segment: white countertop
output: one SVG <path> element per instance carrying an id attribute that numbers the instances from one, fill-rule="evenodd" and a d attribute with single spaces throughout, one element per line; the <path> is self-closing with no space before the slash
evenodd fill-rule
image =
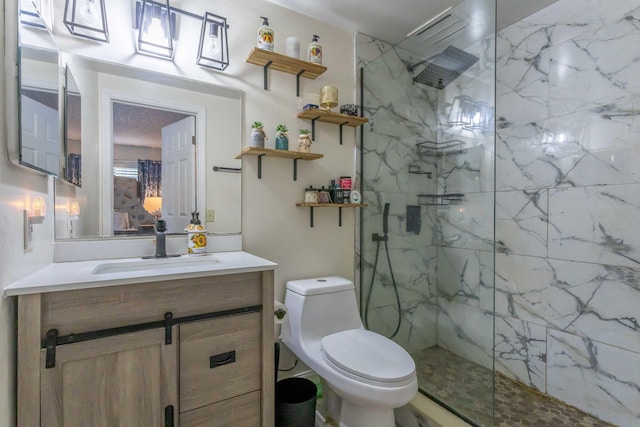
<path id="1" fill-rule="evenodd" d="M 176 258 L 169 258 L 157 260 L 143 260 L 135 258 L 54 263 L 9 285 L 4 291 L 5 296 L 11 296 L 91 288 L 148 282 L 242 273 L 270 270 L 274 270 L 278 264 L 262 258 L 240 251 L 207 254 L 201 257 L 186 255 Z M 125 269 L 129 266 L 133 266 L 134 271 L 108 272 L 112 267 Z M 141 263 L 157 264 L 135 271 L 136 266 L 145 265 Z M 105 273 L 95 274 L 96 269 L 103 269 Z"/>

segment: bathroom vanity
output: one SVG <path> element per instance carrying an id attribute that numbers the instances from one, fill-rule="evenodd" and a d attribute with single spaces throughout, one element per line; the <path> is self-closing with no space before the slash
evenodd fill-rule
<path id="1" fill-rule="evenodd" d="M 54 264 L 9 286 L 4 293 L 18 298 L 18 426 L 212 426 L 273 426 L 274 371 L 273 280 L 276 264 L 243 252 L 218 253 L 208 262 L 191 262 L 194 258 L 183 257 L 185 262 L 160 260 L 142 261 L 135 259 L 110 262 L 86 261 Z"/>

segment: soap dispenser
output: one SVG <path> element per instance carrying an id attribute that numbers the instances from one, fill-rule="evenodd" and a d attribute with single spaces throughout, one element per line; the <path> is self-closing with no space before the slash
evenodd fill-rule
<path id="1" fill-rule="evenodd" d="M 274 51 L 274 33 L 273 29 L 269 27 L 268 18 L 264 17 L 260 17 L 264 20 L 262 26 L 258 28 L 257 33 L 257 48 L 269 51 Z"/>
<path id="2" fill-rule="evenodd" d="M 308 61 L 309 62 L 321 65 L 322 63 L 322 46 L 318 42 L 320 36 L 313 34 L 312 42 L 308 45 L 307 49 L 307 53 Z"/>
<path id="3" fill-rule="evenodd" d="M 188 254 L 193 255 L 198 255 L 205 254 L 207 249 L 207 235 L 205 227 L 201 225 L 201 221 L 199 219 L 199 212 L 193 211 L 190 223 L 185 230 L 187 232 L 188 240 Z"/>

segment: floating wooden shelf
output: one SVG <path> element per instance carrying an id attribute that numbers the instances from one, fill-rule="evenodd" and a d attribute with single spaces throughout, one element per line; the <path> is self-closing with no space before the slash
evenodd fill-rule
<path id="1" fill-rule="evenodd" d="M 315 79 L 326 71 L 327 67 L 317 64 L 269 51 L 263 50 L 258 48 L 254 48 L 247 57 L 246 62 L 263 67 L 264 71 L 264 90 L 268 89 L 268 68 L 291 74 L 296 75 L 296 85 L 297 97 L 301 91 L 299 89 L 300 77 L 311 79 Z"/>
<path id="2" fill-rule="evenodd" d="M 297 118 L 311 120 L 312 124 L 312 139 L 315 139 L 315 122 L 317 121 L 340 125 L 340 143 L 342 146 L 342 130 L 343 126 L 356 127 L 368 122 L 368 118 L 332 112 L 323 109 L 311 108 L 298 113 Z"/>
<path id="3" fill-rule="evenodd" d="M 342 226 L 342 208 L 358 208 L 367 207 L 367 204 L 346 204 L 324 203 L 297 203 L 296 206 L 299 207 L 306 207 L 310 208 L 310 227 L 314 227 L 313 207 L 314 208 L 318 207 L 323 208 L 338 208 L 339 216 L 339 226 Z"/>
<path id="4" fill-rule="evenodd" d="M 271 157 L 289 159 L 293 159 L 293 181 L 297 180 L 297 160 L 316 160 L 324 157 L 322 154 L 310 153 L 282 150 L 277 150 L 264 148 L 246 147 L 239 154 L 235 156 L 235 159 L 240 159 L 245 156 L 258 156 L 258 179 L 261 179 L 262 173 L 262 157 Z"/>

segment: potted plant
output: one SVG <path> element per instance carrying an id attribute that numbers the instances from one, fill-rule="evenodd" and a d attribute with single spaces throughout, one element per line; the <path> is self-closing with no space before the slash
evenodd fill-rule
<path id="1" fill-rule="evenodd" d="M 312 142 L 309 129 L 300 129 L 299 131 L 298 144 L 298 151 L 301 152 L 310 152 L 310 147 L 312 143 Z"/>
<path id="2" fill-rule="evenodd" d="M 279 124 L 276 129 L 275 146 L 276 150 L 288 150 L 288 130 L 285 125 Z"/>
<path id="3" fill-rule="evenodd" d="M 264 132 L 263 128 L 263 124 L 257 121 L 253 122 L 249 145 L 251 147 L 260 148 L 264 148 L 264 143 L 267 138 Z"/>

